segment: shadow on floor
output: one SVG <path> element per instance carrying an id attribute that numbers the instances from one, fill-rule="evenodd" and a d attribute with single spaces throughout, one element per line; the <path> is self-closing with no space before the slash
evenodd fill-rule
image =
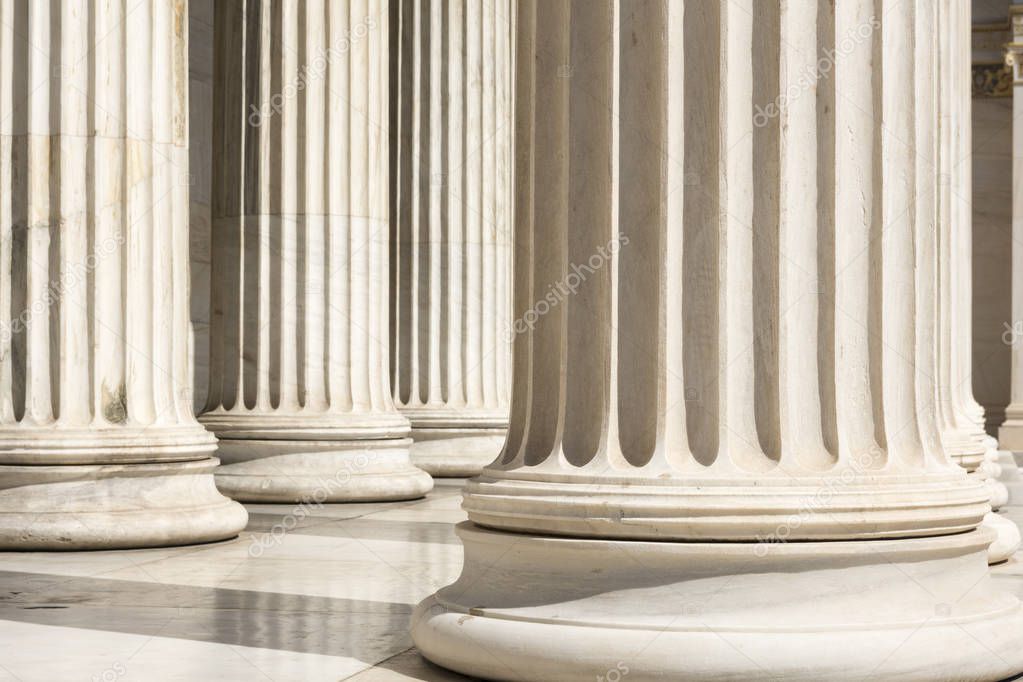
<path id="1" fill-rule="evenodd" d="M 38 624 L 183 639 L 352 658 L 371 664 L 413 646 L 407 632 L 412 604 L 329 598 L 268 592 L 17 572 L 0 570 L 0 619 Z"/>

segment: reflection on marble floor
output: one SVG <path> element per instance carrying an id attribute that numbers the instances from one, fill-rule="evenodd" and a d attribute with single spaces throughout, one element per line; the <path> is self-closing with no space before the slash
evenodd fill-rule
<path id="1" fill-rule="evenodd" d="M 412 647 L 407 625 L 414 604 L 456 577 L 461 564 L 461 550 L 452 526 L 465 517 L 459 506 L 461 481 L 441 480 L 426 499 L 402 503 L 334 505 L 297 509 L 295 505 L 249 505 L 250 526 L 239 539 L 217 544 L 169 549 L 73 553 L 0 553 L 0 682 L 86 680 L 102 681 L 227 680 L 397 682 L 452 682 L 466 679 L 425 663 Z M 1023 598 L 1023 553 L 993 570 L 999 581 Z M 1005 516 L 1023 524 L 1023 505 L 1005 507 Z"/>
<path id="2" fill-rule="evenodd" d="M 452 527 L 465 516 L 459 507 L 461 480 L 440 480 L 430 496 L 419 501 L 299 507 L 295 505 L 249 505 L 250 527 L 236 540 L 208 545 L 165 549 L 71 553 L 0 553 L 0 682 L 86 680 L 109 682 L 182 680 L 357 681 L 411 680 L 438 681 L 466 680 L 425 663 L 412 648 L 407 626 L 413 605 L 456 577 L 463 557 Z"/>

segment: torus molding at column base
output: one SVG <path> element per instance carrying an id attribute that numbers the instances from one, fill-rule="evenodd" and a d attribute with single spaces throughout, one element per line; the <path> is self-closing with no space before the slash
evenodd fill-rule
<path id="1" fill-rule="evenodd" d="M 969 476 L 977 478 L 988 490 L 990 497 L 990 503 L 993 510 L 997 510 L 1008 503 L 1009 497 L 1007 487 L 999 479 L 1002 472 L 1002 466 L 996 461 L 989 460 L 984 462 L 983 466 Z"/>
<path id="2" fill-rule="evenodd" d="M 409 463 L 410 439 L 395 439 L 375 441 L 242 441 L 222 440 L 220 452 L 224 464 L 217 471 L 217 485 L 226 494 L 239 501 L 276 503 L 394 501 L 421 498 L 433 488 L 431 476 Z"/>
<path id="3" fill-rule="evenodd" d="M 481 474 L 484 468 L 494 462 L 500 453 L 505 441 L 508 420 L 506 411 L 466 411 L 460 414 L 449 409 L 433 410 L 426 408 L 405 408 L 402 413 L 412 422 L 412 436 L 414 440 L 411 450 L 411 456 L 414 464 L 434 477 L 473 477 Z"/>
<path id="4" fill-rule="evenodd" d="M 116 549 L 167 546 L 223 540 L 236 536 L 247 524 L 247 513 L 241 505 L 223 496 L 216 488 L 212 474 L 218 463 L 216 458 L 208 457 L 202 460 L 135 464 L 26 465 L 0 465 L 0 550 L 47 550 Z"/>
<path id="5" fill-rule="evenodd" d="M 864 472 L 851 477 L 839 469 L 819 477 L 797 476 L 789 472 L 744 479 L 734 474 L 693 476 L 682 483 L 678 477 L 658 476 L 658 470 L 639 473 L 609 473 L 603 465 L 576 469 L 553 464 L 503 472 L 492 466 L 465 487 L 463 505 L 473 522 L 526 533 L 683 540 L 701 538 L 751 542 L 780 535 L 783 540 L 815 540 L 892 538 L 968 531 L 978 525 L 988 510 L 988 490 L 982 481 L 953 469 L 947 472 L 913 473 Z M 594 471 L 601 472 L 599 477 L 587 478 Z M 716 511 L 728 508 L 728 515 Z"/>
<path id="6" fill-rule="evenodd" d="M 133 464 L 164 461 L 169 462 L 208 458 L 216 448 L 216 439 L 206 430 L 193 423 L 189 426 L 173 427 L 140 426 L 132 427 L 119 425 L 115 428 L 72 428 L 53 426 L 29 427 L 0 431 L 0 447 L 4 464 L 32 465 L 75 464 Z"/>
<path id="7" fill-rule="evenodd" d="M 988 492 L 992 511 L 985 516 L 982 526 L 995 533 L 997 539 L 989 546 L 988 553 L 989 564 L 1003 563 L 1019 549 L 1021 542 L 1021 535 L 1015 523 L 997 514 L 997 510 L 1009 503 L 1009 489 L 999 478 L 1002 472 L 1002 467 L 998 460 L 997 451 L 988 450 L 983 463 L 977 470 L 969 475 L 972 479 L 980 481 Z"/>
<path id="8" fill-rule="evenodd" d="M 1018 505 L 1023 504 L 1023 472 L 1021 472 L 1012 452 L 1004 450 L 999 450 L 999 460 L 1002 470 L 999 480 L 1006 487 L 1008 495 L 1008 504 Z"/>
<path id="9" fill-rule="evenodd" d="M 847 541 L 824 543 L 679 543 L 536 537 L 486 530 L 467 522 L 457 528 L 465 549 L 465 565 L 460 579 L 420 604 L 413 614 L 413 640 L 430 661 L 464 674 L 495 680 L 581 682 L 608 678 L 611 670 L 630 681 L 775 679 L 784 680 L 1001 680 L 1023 670 L 1023 612 L 1017 599 L 993 589 L 987 573 L 986 548 L 992 535 L 981 530 L 949 536 L 892 541 Z"/>
<path id="10" fill-rule="evenodd" d="M 981 527 L 995 533 L 995 538 L 988 548 L 988 564 L 997 564 L 1008 560 L 1019 549 L 1021 542 L 1021 535 L 1019 529 L 1014 522 L 994 512 L 990 512 L 985 517 Z"/>
<path id="11" fill-rule="evenodd" d="M 380 501 L 408 500 L 424 496 L 434 486 L 431 477 L 411 463 L 407 421 L 398 414 L 372 416 L 363 427 L 344 427 L 320 425 L 315 417 L 274 418 L 258 415 L 250 419 L 212 413 L 202 416 L 202 422 L 220 436 L 218 455 L 223 463 L 216 471 L 217 485 L 224 493 L 239 501 L 277 503 Z M 294 421 L 294 431 L 287 426 L 287 421 Z"/>
<path id="12" fill-rule="evenodd" d="M 413 429 L 414 442 L 411 452 L 412 461 L 418 467 L 432 476 L 439 478 L 458 478 L 478 476 L 487 465 L 491 464 L 500 452 L 505 440 L 505 429 Z"/>
<path id="13" fill-rule="evenodd" d="M 1009 500 L 1008 490 L 1004 483 L 994 478 L 989 478 L 984 481 L 984 486 L 988 489 L 990 496 L 990 502 L 992 509 L 996 511 L 1007 504 Z"/>
<path id="14" fill-rule="evenodd" d="M 985 461 L 986 448 L 979 438 L 972 435 L 967 431 L 953 426 L 942 430 L 942 441 L 946 451 L 953 461 L 957 463 L 967 471 L 973 471 Z"/>

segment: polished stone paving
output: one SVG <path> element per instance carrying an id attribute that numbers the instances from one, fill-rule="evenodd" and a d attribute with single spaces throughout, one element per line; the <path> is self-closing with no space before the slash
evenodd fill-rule
<path id="1" fill-rule="evenodd" d="M 168 549 L 76 553 L 0 553 L 0 682 L 84 680 L 117 681 L 226 680 L 396 682 L 452 682 L 468 679 L 427 664 L 414 650 L 408 632 L 408 619 L 415 603 L 458 576 L 462 552 L 452 526 L 465 518 L 459 506 L 462 481 L 442 480 L 426 499 L 401 503 L 334 505 L 248 505 L 251 523 L 241 538 L 223 543 Z M 1023 597 L 1023 552 L 993 571 L 1006 588 Z M 1004 513 L 1023 524 L 1023 506 L 1011 506 Z"/>

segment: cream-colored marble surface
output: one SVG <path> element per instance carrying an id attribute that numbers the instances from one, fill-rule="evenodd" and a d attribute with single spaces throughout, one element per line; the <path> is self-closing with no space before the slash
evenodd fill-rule
<path id="1" fill-rule="evenodd" d="M 516 339 L 511 420 L 505 449 L 466 489 L 465 508 L 474 525 L 459 526 L 467 558 L 459 579 L 416 607 L 412 638 L 428 659 L 453 670 L 504 680 L 578 682 L 625 673 L 614 664 L 643 649 L 628 667 L 631 680 L 833 679 L 994 680 L 1023 670 L 1023 611 L 1018 600 L 992 586 L 986 567 L 997 521 L 973 531 L 1006 496 L 994 477 L 997 457 L 970 387 L 970 166 L 969 5 L 952 0 L 930 3 L 886 2 L 883 22 L 868 4 L 805 0 L 789 3 L 638 4 L 631 13 L 553 2 L 517 5 L 515 230 L 517 312 L 533 304 L 539 319 Z M 545 292 L 574 275 L 580 262 L 603 271 L 562 301 Z M 1017 533 L 1001 533 L 991 559 L 998 560 L 1020 541 Z M 815 60 L 822 43 L 842 53 L 826 71 Z M 986 650 L 962 641 L 963 629 Z M 816 72 L 808 85 L 796 74 Z"/>
<path id="2" fill-rule="evenodd" d="M 197 547 L 69 554 L 0 553 L 0 641 L 0 682 L 51 682 L 55 680 L 93 679 L 156 682 L 186 680 L 251 681 L 459 682 L 469 679 L 428 664 L 412 647 L 407 632 L 408 615 L 417 600 L 458 575 L 462 552 L 452 528 L 466 516 L 458 509 L 460 480 L 444 481 L 424 500 L 406 503 L 331 505 L 313 511 L 260 558 L 251 556 L 247 549 L 295 510 L 289 505 L 247 505 L 251 524 L 238 540 Z M 991 569 L 996 585 L 1023 597 L 1023 553 Z M 1023 523 L 1023 505 L 1009 505 L 1000 515 Z"/>
<path id="3" fill-rule="evenodd" d="M 276 542 L 267 540 L 297 516 L 295 505 L 249 505 L 250 525 L 237 540 L 195 547 L 69 554 L 0 553 L 0 682 L 89 679 L 159 682 L 174 680 L 221 680 L 320 681 L 354 679 L 364 682 L 423 680 L 442 682 L 465 679 L 429 665 L 411 650 L 407 624 L 414 604 L 459 574 L 462 551 L 452 527 L 465 516 L 458 508 L 460 480 L 443 481 L 424 501 L 331 505 L 312 509 Z"/>
<path id="4" fill-rule="evenodd" d="M 391 47 L 391 254 L 392 386 L 395 402 L 412 423 L 412 462 L 434 476 L 471 476 L 496 459 L 503 445 L 509 415 L 512 325 L 511 162 L 511 69 L 512 5 L 506 0 L 439 3 L 420 0 L 396 0 L 390 4 L 391 23 L 401 27 Z"/>
<path id="5" fill-rule="evenodd" d="M 194 337 L 193 404 L 197 414 L 205 402 L 209 378 L 209 332 L 210 310 L 212 147 L 213 87 L 213 41 L 214 7 L 213 0 L 189 0 L 189 172 L 190 286 L 190 315 Z"/>
<path id="6" fill-rule="evenodd" d="M 0 547 L 28 549 L 84 549 L 155 546 L 233 538 L 246 522 L 243 508 L 218 493 L 213 483 L 215 439 L 197 423 L 192 410 L 188 280 L 188 115 L 186 2 L 156 2 L 141 7 L 123 0 L 99 2 L 3 3 L 0 7 L 0 321 L 0 522 Z"/>
<path id="7" fill-rule="evenodd" d="M 218 437 L 222 465 L 216 474 L 218 487 L 233 498 L 253 502 L 287 502 L 308 499 L 343 501 L 415 499 L 433 485 L 429 476 L 409 463 L 410 425 L 394 404 L 389 385 L 388 170 L 388 2 L 345 3 L 311 0 L 303 3 L 260 4 L 218 3 L 215 8 L 214 112 L 241 111 L 245 116 L 215 116 L 212 191 L 212 285 L 210 333 L 210 384 L 201 422 Z"/>

